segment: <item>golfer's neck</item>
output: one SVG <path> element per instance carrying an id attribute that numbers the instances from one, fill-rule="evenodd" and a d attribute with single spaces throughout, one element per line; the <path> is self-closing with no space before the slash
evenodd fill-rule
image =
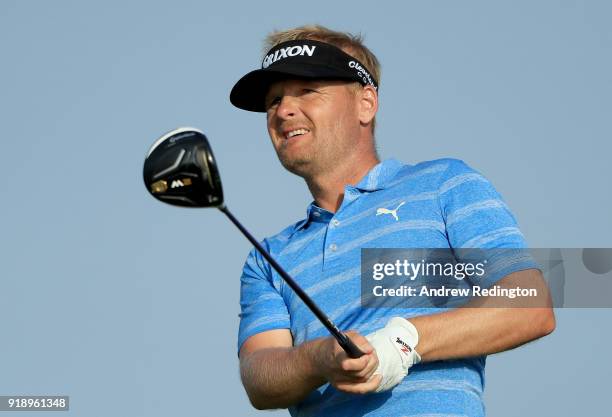
<path id="1" fill-rule="evenodd" d="M 343 198 L 346 185 L 356 185 L 373 167 L 379 163 L 379 161 L 375 154 L 357 161 L 340 163 L 331 171 L 315 177 L 305 179 L 311 193 L 317 205 L 322 208 L 331 212 L 336 212 L 342 203 Z"/>

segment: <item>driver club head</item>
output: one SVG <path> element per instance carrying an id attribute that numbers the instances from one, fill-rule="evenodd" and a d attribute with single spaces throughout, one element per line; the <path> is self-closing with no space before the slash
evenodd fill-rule
<path id="1" fill-rule="evenodd" d="M 163 202 L 173 205 L 191 207 L 221 207 L 223 203 L 223 195 L 221 181 L 214 156 L 206 136 L 198 129 L 187 127 L 183 127 L 171 131 L 156 140 L 149 150 L 144 161 L 143 176 L 146 187 L 153 197 Z"/>

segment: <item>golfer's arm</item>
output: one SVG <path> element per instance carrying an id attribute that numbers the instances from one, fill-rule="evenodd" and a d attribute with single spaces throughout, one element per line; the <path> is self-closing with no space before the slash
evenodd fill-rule
<path id="1" fill-rule="evenodd" d="M 555 327 L 555 320 L 548 290 L 540 272 L 532 269 L 513 273 L 500 280 L 496 285 L 512 288 L 518 286 L 538 289 L 538 297 L 519 301 L 509 300 L 502 304 L 498 299 L 484 298 L 470 303 L 472 308 L 465 307 L 443 313 L 409 318 L 419 332 L 419 342 L 416 348 L 424 361 L 431 361 L 492 354 L 513 348 L 551 333 Z M 517 304 L 523 307 L 518 309 Z"/>
<path id="2" fill-rule="evenodd" d="M 286 329 L 280 329 L 263 332 L 247 339 L 240 350 L 240 368 L 242 381 L 249 398 L 253 406 L 258 409 L 286 408 L 303 400 L 314 389 L 326 382 L 317 370 L 315 363 L 315 356 L 320 340 L 314 340 L 293 348 L 291 333 Z"/>

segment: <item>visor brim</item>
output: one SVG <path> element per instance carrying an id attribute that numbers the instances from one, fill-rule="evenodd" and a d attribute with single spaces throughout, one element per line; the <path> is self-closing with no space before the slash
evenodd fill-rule
<path id="1" fill-rule="evenodd" d="M 271 85 L 276 82 L 288 79 L 307 79 L 311 80 L 318 79 L 341 80 L 353 81 L 358 82 L 352 74 L 340 71 L 336 68 L 327 67 L 319 65 L 310 65 L 302 63 L 296 65 L 288 63 L 281 65 L 275 65 L 271 68 L 254 70 L 244 76 L 235 84 L 230 93 L 230 102 L 235 106 L 244 110 L 256 112 L 266 112 L 265 103 L 265 97 Z"/>

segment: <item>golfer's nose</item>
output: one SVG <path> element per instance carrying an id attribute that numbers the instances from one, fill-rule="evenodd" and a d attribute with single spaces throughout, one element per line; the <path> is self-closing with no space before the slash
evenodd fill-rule
<path id="1" fill-rule="evenodd" d="M 276 110 L 278 117 L 282 119 L 289 119 L 296 116 L 298 112 L 298 102 L 297 98 L 289 95 L 282 96 L 282 98 Z"/>

